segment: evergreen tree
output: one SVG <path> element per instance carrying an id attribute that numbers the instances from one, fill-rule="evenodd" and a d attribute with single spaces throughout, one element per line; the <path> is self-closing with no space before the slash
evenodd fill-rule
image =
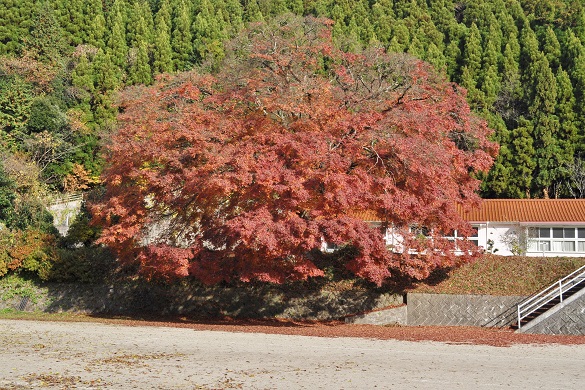
<path id="1" fill-rule="evenodd" d="M 158 10 L 156 11 L 154 23 L 157 28 L 159 23 L 165 23 L 170 30 L 172 27 L 172 22 L 173 8 L 169 0 L 160 0 Z M 171 29 L 168 33 L 170 34 Z"/>
<path id="2" fill-rule="evenodd" d="M 395 21 L 395 17 L 392 9 L 393 1 L 391 0 L 377 0 L 372 7 L 372 19 L 374 32 L 378 40 L 386 46 L 390 41 L 392 33 L 392 26 Z"/>
<path id="3" fill-rule="evenodd" d="M 228 38 L 227 27 L 223 19 L 221 10 L 217 11 L 209 0 L 201 0 L 199 6 L 198 12 L 193 23 L 194 43 L 195 54 L 198 60 L 211 59 L 218 61 L 222 59 L 225 55 L 223 46 L 223 42 Z"/>
<path id="4" fill-rule="evenodd" d="M 71 81 L 72 85 L 75 89 L 75 93 L 78 100 L 78 105 L 84 113 L 86 117 L 85 119 L 85 123 L 92 122 L 92 117 L 91 102 L 95 90 L 93 69 L 87 53 L 82 53 L 79 57 L 75 66 L 71 73 Z"/>
<path id="5" fill-rule="evenodd" d="M 501 87 L 498 68 L 499 62 L 499 52 L 497 36 L 489 35 L 486 39 L 486 44 L 483 53 L 483 58 L 481 74 L 481 86 L 480 88 L 484 95 L 486 107 L 492 108 L 498 96 Z"/>
<path id="6" fill-rule="evenodd" d="M 138 42 L 136 49 L 136 57 L 133 62 L 130 69 L 129 74 L 133 83 L 136 84 L 142 84 L 149 85 L 152 81 L 152 73 L 151 68 L 149 64 L 149 57 L 148 44 L 144 39 Z"/>
<path id="7" fill-rule="evenodd" d="M 449 32 L 453 29 L 453 24 L 456 24 L 456 19 L 454 18 L 453 11 L 456 8 L 452 0 L 428 0 L 428 13 L 432 19 L 433 23 L 436 25 L 437 29 L 445 34 Z"/>
<path id="8" fill-rule="evenodd" d="M 129 77 L 132 83 L 137 84 L 144 84 L 149 85 L 152 81 L 152 73 L 150 65 L 150 54 L 151 40 L 155 34 L 151 30 L 150 32 L 148 19 L 152 19 L 149 6 L 145 1 L 138 1 L 134 3 L 134 14 L 132 21 L 129 25 L 133 25 L 130 36 L 130 40 L 132 44 L 130 51 L 130 58 Z"/>
<path id="9" fill-rule="evenodd" d="M 544 54 L 540 54 L 540 58 L 534 63 L 536 79 L 534 83 L 535 95 L 530 107 L 529 112 L 533 119 L 534 126 L 533 130 L 536 166 L 534 171 L 535 175 L 533 183 L 533 193 L 549 198 L 554 185 L 561 177 L 561 172 L 565 161 L 561 161 L 562 154 L 556 137 L 560 129 L 558 118 L 555 114 L 557 97 L 556 79 Z M 572 152 L 569 158 L 572 162 Z"/>
<path id="10" fill-rule="evenodd" d="M 274 16 L 283 14 L 289 11 L 287 6 L 288 0 L 258 0 L 258 4 L 261 11 L 263 15 L 272 17 Z"/>
<path id="11" fill-rule="evenodd" d="M 87 36 L 84 10 L 85 12 L 85 2 L 82 0 L 67 0 L 60 2 L 60 17 L 59 21 L 64 31 L 64 35 L 68 43 L 72 46 L 76 46 L 87 41 L 88 36 Z"/>
<path id="12" fill-rule="evenodd" d="M 510 136 L 511 142 L 511 150 L 510 179 L 508 188 L 506 192 L 508 197 L 515 198 L 531 198 L 531 192 L 533 172 L 536 166 L 534 146 L 533 145 L 532 124 L 528 121 L 520 119 L 519 126 L 512 131 Z"/>
<path id="13" fill-rule="evenodd" d="M 371 15 L 369 4 L 367 0 L 356 0 L 345 3 L 344 11 L 346 15 L 345 19 L 349 21 L 348 25 L 353 25 L 352 29 L 356 31 L 360 41 L 364 44 L 369 44 L 374 38 L 375 34 L 373 25 L 370 19 Z"/>
<path id="14" fill-rule="evenodd" d="M 240 31 L 241 31 L 244 26 L 244 11 L 241 3 L 237 0 L 224 0 L 225 7 L 221 10 L 226 23 L 226 27 L 230 32 L 231 37 Z M 302 7 L 302 1 L 300 1 L 301 5 Z"/>
<path id="15" fill-rule="evenodd" d="M 132 11 L 129 14 L 128 29 L 127 27 L 126 39 L 130 47 L 138 47 L 143 42 L 147 43 L 147 48 L 153 42 L 154 36 L 154 25 L 152 15 L 150 8 L 145 0 L 135 0 L 131 7 Z"/>
<path id="16" fill-rule="evenodd" d="M 476 84 L 481 68 L 483 54 L 481 36 L 480 32 L 475 23 L 472 23 L 465 42 L 463 58 L 464 63 L 464 67 L 468 69 L 473 78 L 472 82 Z"/>
<path id="17" fill-rule="evenodd" d="M 389 50 L 395 52 L 403 52 L 407 50 L 410 45 L 410 33 L 408 28 L 402 20 L 396 20 L 392 28 L 392 37 L 389 44 Z"/>
<path id="18" fill-rule="evenodd" d="M 460 81 L 460 66 L 462 53 L 461 48 L 462 41 L 465 34 L 465 26 L 457 24 L 452 28 L 450 29 L 447 35 L 446 41 L 445 56 L 447 64 L 447 73 L 452 81 Z"/>
<path id="19" fill-rule="evenodd" d="M 86 27 L 86 42 L 95 47 L 104 49 L 106 46 L 105 42 L 106 30 L 106 20 L 104 14 L 101 0 L 88 0 L 84 2 L 84 24 Z"/>
<path id="20" fill-rule="evenodd" d="M 249 22 L 260 22 L 264 20 L 264 17 L 256 0 L 248 0 L 244 12 L 244 21 Z"/>
<path id="21" fill-rule="evenodd" d="M 192 23 L 189 8 L 185 0 L 179 0 L 173 11 L 173 27 L 171 39 L 171 44 L 173 51 L 173 58 L 175 70 L 188 70 L 193 64 L 193 59 L 194 49 L 192 39 L 191 25 Z"/>
<path id="22" fill-rule="evenodd" d="M 95 91 L 92 102 L 92 108 L 97 125 L 101 127 L 106 127 L 113 126 L 115 120 L 116 110 L 113 103 L 113 93 L 121 85 L 119 69 L 115 65 L 112 56 L 107 52 L 100 50 L 96 54 L 92 63 L 92 71 L 94 78 Z"/>
<path id="23" fill-rule="evenodd" d="M 5 54 L 20 54 L 22 47 L 22 39 L 28 37 L 30 29 L 34 25 L 35 11 L 35 0 L 21 0 L 17 1 L 9 0 L 0 0 L 0 55 Z"/>
<path id="24" fill-rule="evenodd" d="M 415 57 L 423 59 L 425 56 L 425 50 L 421 41 L 419 40 L 417 35 L 415 35 L 411 40 L 409 46 L 407 50 L 407 52 Z"/>
<path id="25" fill-rule="evenodd" d="M 482 48 L 481 35 L 475 23 L 472 23 L 465 42 L 463 57 L 463 66 L 461 70 L 461 85 L 468 90 L 468 99 L 472 108 L 481 108 L 485 106 L 483 95 L 478 88 L 478 84 L 480 77 L 480 73 L 481 69 L 483 52 Z"/>
<path id="26" fill-rule="evenodd" d="M 121 76 L 118 69 L 114 65 L 114 60 L 110 53 L 98 50 L 92 62 L 92 72 L 94 76 L 95 91 L 103 93 L 116 90 L 121 86 Z"/>
<path id="27" fill-rule="evenodd" d="M 403 19 L 403 20 L 407 18 L 414 13 L 416 13 L 416 9 L 418 6 L 416 0 L 408 0 L 404 1 L 394 1 L 394 12 L 397 19 Z"/>
<path id="28" fill-rule="evenodd" d="M 523 88 L 523 105 L 526 107 L 530 107 L 536 95 L 536 86 L 537 74 L 539 70 L 538 62 L 541 58 L 542 54 L 539 49 L 539 44 L 536 36 L 534 32 L 529 26 L 525 26 L 521 31 L 520 43 L 521 47 L 519 66 L 521 71 L 521 80 Z"/>
<path id="29" fill-rule="evenodd" d="M 428 47 L 426 51 L 425 50 L 424 60 L 432 64 L 436 69 L 442 73 L 446 72 L 446 65 L 447 67 L 445 56 L 443 55 L 443 51 L 438 48 L 435 44 L 431 42 Z"/>
<path id="30" fill-rule="evenodd" d="M 67 47 L 55 12 L 49 1 L 43 1 L 37 4 L 36 14 L 30 36 L 25 40 L 26 44 L 26 49 L 32 57 L 42 62 L 55 66 L 60 66 Z"/>
<path id="31" fill-rule="evenodd" d="M 577 138 L 577 126 L 575 108 L 576 99 L 573 92 L 573 88 L 568 73 L 561 68 L 559 68 L 556 75 L 557 95 L 557 99 L 555 113 L 559 119 L 560 127 L 557 137 L 560 149 L 564 155 L 563 161 L 571 160 L 573 154 L 581 154 L 585 152 L 585 140 Z"/>
<path id="32" fill-rule="evenodd" d="M 9 176 L 5 171 L 2 163 L 0 161 L 0 230 L 4 228 L 9 221 L 13 219 L 14 209 L 13 204 L 16 198 L 16 183 Z"/>
<path id="33" fill-rule="evenodd" d="M 293 13 L 297 15 L 304 15 L 304 7 L 303 0 L 289 0 L 288 3 L 288 9 Z"/>
<path id="34" fill-rule="evenodd" d="M 550 66 L 554 72 L 560 66 L 561 54 L 561 47 L 556 35 L 553 29 L 549 26 L 546 30 L 543 40 L 543 51 L 545 54 Z"/>
<path id="35" fill-rule="evenodd" d="M 495 160 L 492 168 L 482 180 L 481 192 L 483 197 L 490 198 L 500 198 L 513 196 L 517 194 L 510 194 L 508 190 L 512 187 L 511 182 L 511 176 L 513 169 L 512 152 L 510 149 L 510 133 L 505 123 L 499 115 L 487 113 L 488 124 L 494 131 L 494 135 L 491 139 L 500 145 L 500 149 L 498 155 Z"/>
<path id="36" fill-rule="evenodd" d="M 499 6 L 495 4 L 495 11 L 494 16 L 499 22 L 500 27 L 502 34 L 502 47 L 507 43 L 507 38 L 512 36 L 517 38 L 519 35 L 519 31 L 514 19 L 510 13 L 505 5 L 502 5 L 503 1 Z"/>
<path id="37" fill-rule="evenodd" d="M 126 40 L 126 24 L 124 7 L 125 3 L 121 0 L 115 0 L 113 8 L 109 17 L 109 30 L 110 32 L 107 45 L 107 52 L 111 58 L 114 65 L 116 65 L 120 70 L 124 70 L 126 68 L 128 55 L 128 48 Z"/>
<path id="38" fill-rule="evenodd" d="M 9 140 L 3 139 L 6 135 L 14 132 L 24 127 L 29 115 L 30 108 L 33 98 L 32 86 L 20 77 L 15 76 L 8 76 L 0 77 L 0 150 L 9 146 L 14 146 L 14 139 Z M 5 145 L 4 142 L 8 142 L 12 145 Z"/>
<path id="39" fill-rule="evenodd" d="M 428 15 L 423 15 L 418 22 L 417 34 L 426 49 L 431 43 L 433 44 L 442 51 L 444 46 L 444 34 L 438 30 L 436 26 L 432 20 Z"/>
<path id="40" fill-rule="evenodd" d="M 167 25 L 166 19 L 161 13 L 162 7 L 156 18 L 156 28 L 154 45 L 153 56 L 153 65 L 154 71 L 160 73 L 171 72 L 174 70 L 173 61 L 173 52 L 171 46 L 171 30 L 170 25 Z"/>
<path id="41" fill-rule="evenodd" d="M 563 68 L 566 69 L 570 76 L 576 100 L 575 108 L 578 118 L 578 126 L 581 132 L 580 136 L 585 136 L 583 128 L 585 111 L 585 54 L 585 49 L 580 39 L 569 28 L 564 46 Z"/>
<path id="42" fill-rule="evenodd" d="M 467 0 L 465 6 L 463 13 L 463 23 L 470 27 L 473 23 L 474 24 L 483 31 L 487 31 L 489 24 L 491 21 L 491 17 L 493 14 L 491 1 L 477 0 Z"/>
<path id="43" fill-rule="evenodd" d="M 313 14 L 319 17 L 330 17 L 328 12 L 330 3 L 333 1 L 331 0 L 316 0 L 305 3 L 305 14 Z M 248 0 L 249 3 L 256 0 Z"/>

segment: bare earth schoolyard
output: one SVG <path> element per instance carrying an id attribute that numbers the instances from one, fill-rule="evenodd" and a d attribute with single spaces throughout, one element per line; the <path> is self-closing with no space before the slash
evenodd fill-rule
<path id="1" fill-rule="evenodd" d="M 273 389 L 524 389 L 528 388 L 569 389 L 583 388 L 585 381 L 585 348 L 579 340 L 574 345 L 507 343 L 500 346 L 469 344 L 461 342 L 413 341 L 351 337 L 323 337 L 258 333 L 216 330 L 162 326 L 126 326 L 114 323 L 60 322 L 0 320 L 0 389 Z"/>

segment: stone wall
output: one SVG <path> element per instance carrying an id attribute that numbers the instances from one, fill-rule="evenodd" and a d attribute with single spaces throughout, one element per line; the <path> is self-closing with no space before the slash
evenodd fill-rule
<path id="1" fill-rule="evenodd" d="M 345 323 L 358 324 L 364 324 L 388 326 L 389 325 L 407 325 L 407 305 L 401 305 L 401 306 L 379 310 L 362 314 L 354 315 L 345 318 Z"/>
<path id="2" fill-rule="evenodd" d="M 82 194 L 74 194 L 72 195 L 57 199 L 52 203 L 47 206 L 47 210 L 53 215 L 53 223 L 61 235 L 65 236 L 80 210 L 83 202 Z"/>
<path id="3" fill-rule="evenodd" d="M 407 325 L 461 326 L 502 327 L 508 326 L 516 321 L 516 305 L 526 297 L 518 296 L 460 295 L 409 293 L 407 297 Z"/>
<path id="4" fill-rule="evenodd" d="M 138 283 L 121 285 L 84 285 L 50 284 L 35 287 L 34 291 L 27 289 L 26 294 L 7 294 L 0 289 L 0 309 L 8 308 L 29 311 L 60 312 L 64 311 L 116 315 L 185 315 L 197 318 L 239 317 L 246 318 L 272 318 L 318 320 L 331 320 L 342 319 L 347 316 L 402 304 L 404 299 L 401 295 L 360 290 L 337 291 L 290 289 L 266 286 L 252 286 L 246 288 L 205 287 L 186 284 L 164 285 Z"/>

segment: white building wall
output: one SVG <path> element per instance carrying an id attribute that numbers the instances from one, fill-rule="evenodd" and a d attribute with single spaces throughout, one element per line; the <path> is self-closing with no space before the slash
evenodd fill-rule
<path id="1" fill-rule="evenodd" d="M 506 242 L 506 236 L 510 234 L 514 234 L 515 230 L 514 227 L 509 224 L 499 224 L 486 222 L 488 223 L 476 224 L 472 225 L 478 229 L 478 246 L 482 247 L 487 253 L 493 253 L 504 256 L 509 256 L 513 255 L 510 247 Z"/>
<path id="2" fill-rule="evenodd" d="M 484 249 L 486 253 L 491 253 L 503 256 L 524 255 L 534 257 L 585 257 L 585 223 L 569 225 L 560 223 L 539 225 L 533 224 L 498 222 L 485 222 L 481 223 L 470 223 L 478 230 L 477 239 L 478 246 Z M 396 253 L 402 253 L 404 249 L 402 236 L 390 227 L 385 230 L 384 239 L 389 249 Z M 548 246 L 540 245 L 539 239 L 532 238 L 531 233 L 542 229 L 550 229 L 551 237 L 543 240 L 550 241 Z M 575 238 L 556 239 L 552 237 L 552 229 L 560 229 L 558 228 L 573 230 Z M 554 241 L 562 242 L 573 241 L 572 246 L 575 250 L 565 251 L 555 251 Z M 335 252 L 336 246 L 328 245 L 323 241 L 321 250 L 328 252 Z M 372 223 L 372 228 L 381 228 L 380 224 Z M 544 250 L 538 250 L 539 246 Z"/>
<path id="3" fill-rule="evenodd" d="M 525 251 L 523 255 L 534 257 L 542 256 L 545 257 L 585 257 L 585 250 L 579 250 L 578 241 L 585 241 L 585 239 L 575 238 L 575 251 L 555 251 L 551 249 L 547 250 L 545 246 L 540 247 L 544 250 L 539 250 L 538 245 L 531 245 L 531 239 L 528 235 L 530 229 L 534 229 L 556 227 L 573 229 L 585 228 L 585 225 L 576 226 L 576 225 L 551 224 L 538 226 L 534 224 L 529 225 L 517 223 L 488 222 L 484 223 L 473 223 L 472 225 L 478 228 L 478 245 L 484 248 L 486 252 L 504 256 L 513 256 L 517 250 Z M 553 241 L 554 237 L 549 240 Z"/>

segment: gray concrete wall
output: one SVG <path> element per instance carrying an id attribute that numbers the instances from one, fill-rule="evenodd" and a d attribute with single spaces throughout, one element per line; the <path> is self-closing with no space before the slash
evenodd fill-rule
<path id="1" fill-rule="evenodd" d="M 73 195 L 71 196 L 62 198 L 55 201 L 47 206 L 47 210 L 53 215 L 53 223 L 61 235 L 65 236 L 67 233 L 70 226 L 73 222 L 80 211 L 83 200 L 81 195 Z"/>
<path id="2" fill-rule="evenodd" d="M 384 326 L 391 325 L 407 325 L 407 305 L 404 305 L 396 307 L 390 308 L 357 315 L 353 315 L 345 318 L 345 323 L 358 324 L 380 325 Z"/>
<path id="3" fill-rule="evenodd" d="M 526 297 L 514 296 L 463 295 L 437 294 L 409 293 L 407 297 L 407 325 L 461 326 L 502 327 L 511 325 L 516 320 L 516 305 Z"/>

